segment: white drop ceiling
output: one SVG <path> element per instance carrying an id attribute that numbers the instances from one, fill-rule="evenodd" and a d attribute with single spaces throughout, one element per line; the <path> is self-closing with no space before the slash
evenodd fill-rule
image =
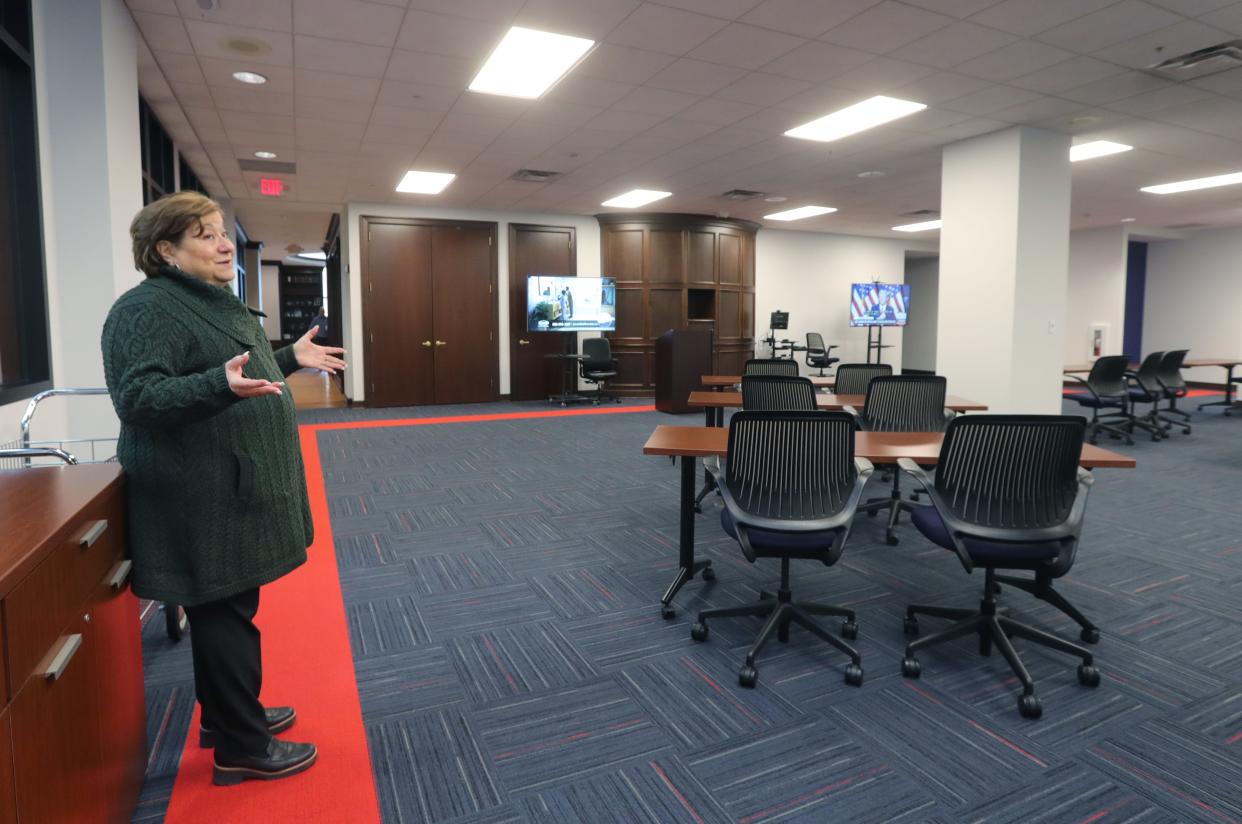
<path id="1" fill-rule="evenodd" d="M 127 0 L 141 35 L 139 81 L 142 92 L 213 194 L 230 197 L 246 228 L 273 251 L 293 242 L 311 250 L 321 244 L 330 216 L 349 200 L 587 214 L 605 211 L 600 202 L 635 187 L 672 191 L 659 210 L 710 213 L 760 220 L 763 214 L 807 204 L 834 206 L 840 211 L 780 227 L 889 237 L 908 211 L 939 208 L 940 149 L 954 141 L 1020 123 L 1133 145 L 1136 150 L 1073 165 L 1074 228 L 1114 225 L 1129 217 L 1143 230 L 1186 224 L 1242 225 L 1242 186 L 1160 197 L 1137 191 L 1145 185 L 1242 170 L 1242 68 L 1179 84 L 1144 70 L 1167 57 L 1242 37 L 1242 1 L 1208 0 L 490 0 Z M 525 101 L 470 93 L 465 88 L 510 24 L 597 39 L 596 49 L 541 100 Z M 829 145 L 782 137 L 785 130 L 876 93 L 928 103 L 919 114 Z M 265 149 L 298 166 L 280 199 L 259 196 L 259 173 L 243 172 L 237 162 Z M 393 188 L 409 168 L 458 173 L 452 185 L 438 196 L 398 194 Z M 788 198 L 781 204 L 723 200 L 719 194 L 738 187 Z M 509 181 L 519 167 L 564 172 L 551 184 Z M 240 69 L 267 75 L 264 86 L 246 86 L 231 78 Z"/>

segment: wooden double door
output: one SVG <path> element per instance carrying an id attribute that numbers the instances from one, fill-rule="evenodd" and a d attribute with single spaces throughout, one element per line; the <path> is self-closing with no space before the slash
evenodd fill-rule
<path id="1" fill-rule="evenodd" d="M 362 275 L 366 401 L 372 407 L 483 402 L 496 399 L 499 362 L 496 281 L 496 227 L 494 223 L 363 217 Z"/>
<path id="2" fill-rule="evenodd" d="M 574 227 L 522 224 L 509 224 L 509 299 L 510 397 L 514 400 L 544 399 L 561 392 L 566 367 L 573 370 L 573 386 L 577 381 L 577 364 L 548 356 L 577 350 L 577 333 L 531 332 L 527 331 L 527 276 L 532 275 L 576 275 L 576 232 Z"/>

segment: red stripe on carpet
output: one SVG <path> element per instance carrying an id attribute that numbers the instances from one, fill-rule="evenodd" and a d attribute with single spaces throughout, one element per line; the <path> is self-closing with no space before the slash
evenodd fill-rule
<path id="1" fill-rule="evenodd" d="M 1217 390 L 1197 388 L 1189 389 L 1185 397 L 1192 398 L 1223 395 L 1223 389 Z M 1063 387 L 1063 394 L 1078 393 L 1083 393 L 1087 392 L 1086 387 L 1080 385 L 1068 385 Z"/>
<path id="2" fill-rule="evenodd" d="M 293 704 L 299 713 L 296 725 L 280 737 L 290 740 L 315 742 L 319 750 L 318 763 L 307 772 L 275 782 L 248 781 L 237 787 L 217 787 L 211 784 L 212 753 L 197 746 L 199 713 L 196 707 L 165 820 L 170 823 L 201 822 L 212 824 L 276 824 L 280 822 L 345 822 L 369 824 L 380 819 L 339 580 L 315 427 L 301 426 L 300 434 L 316 540 L 308 551 L 308 563 L 263 590 L 257 622 L 263 634 L 265 705 Z"/>
<path id="3" fill-rule="evenodd" d="M 318 424 L 306 424 L 300 428 L 313 432 L 337 430 L 429 425 L 453 423 L 466 423 L 591 415 L 617 414 L 655 411 L 655 405 L 612 407 L 594 409 L 553 410 L 524 412 L 501 413 L 421 418 L 373 420 L 360 420 Z"/>

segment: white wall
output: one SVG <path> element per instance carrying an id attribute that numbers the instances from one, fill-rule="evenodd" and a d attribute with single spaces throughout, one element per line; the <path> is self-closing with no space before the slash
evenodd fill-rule
<path id="1" fill-rule="evenodd" d="M 760 228 L 756 238 L 756 291 L 755 332 L 757 340 L 765 335 L 771 312 L 779 309 L 790 313 L 788 330 L 774 334 L 778 339 L 788 338 L 804 345 L 806 332 L 821 332 L 827 345 L 838 345 L 831 353 L 843 362 L 864 362 L 866 358 L 867 328 L 849 328 L 850 287 L 852 283 L 878 281 L 893 283 L 904 283 L 906 241 L 898 240 Z M 884 329 L 883 342 L 894 346 L 884 351 L 883 360 L 899 372 L 902 362 L 902 330 Z"/>
<path id="2" fill-rule="evenodd" d="M 348 353 L 349 368 L 345 374 L 345 395 L 356 402 L 365 400 L 365 365 L 363 357 L 361 250 L 359 235 L 362 216 L 484 221 L 497 223 L 497 248 L 500 395 L 510 392 L 508 296 L 509 278 L 508 223 L 523 223 L 574 226 L 576 231 L 577 275 L 600 276 L 600 232 L 598 222 L 591 216 L 465 209 L 450 209 L 416 205 L 349 203 L 346 207 L 341 236 L 342 254 L 345 270 L 342 274 L 343 341 Z"/>
<path id="3" fill-rule="evenodd" d="M 1072 232 L 1070 236 L 1064 355 L 1065 364 L 1089 363 L 1091 327 L 1096 324 L 1108 324 L 1108 330 L 1103 354 L 1122 354 L 1126 287 L 1127 234 L 1124 227 L 1118 226 Z M 1142 353 L 1130 353 L 1137 357 Z"/>
<path id="4" fill-rule="evenodd" d="M 1144 311 L 1143 352 L 1190 348 L 1189 358 L 1221 358 L 1242 357 L 1242 228 L 1234 227 L 1197 233 L 1186 239 L 1149 243 Z M 1223 383 L 1226 372 L 1217 366 L 1186 370 L 1186 380 Z"/>
<path id="5" fill-rule="evenodd" d="M 267 316 L 261 320 L 267 338 L 271 341 L 280 341 L 279 266 L 264 264 L 261 268 L 261 310 Z"/>
<path id="6" fill-rule="evenodd" d="M 939 290 L 939 258 L 910 258 L 906 263 L 905 280 L 910 286 L 910 300 L 908 310 L 908 321 L 903 333 L 903 367 L 935 372 Z"/>

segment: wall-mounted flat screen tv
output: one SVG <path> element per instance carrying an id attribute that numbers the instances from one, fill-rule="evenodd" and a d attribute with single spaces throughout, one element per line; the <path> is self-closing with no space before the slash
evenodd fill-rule
<path id="1" fill-rule="evenodd" d="M 530 274 L 527 279 L 527 305 L 528 331 L 539 332 L 616 331 L 616 294 L 615 279 L 608 277 L 580 277 Z"/>
<path id="2" fill-rule="evenodd" d="M 907 322 L 910 293 L 910 288 L 908 284 L 856 283 L 851 286 L 850 327 L 875 326 L 904 326 Z"/>

